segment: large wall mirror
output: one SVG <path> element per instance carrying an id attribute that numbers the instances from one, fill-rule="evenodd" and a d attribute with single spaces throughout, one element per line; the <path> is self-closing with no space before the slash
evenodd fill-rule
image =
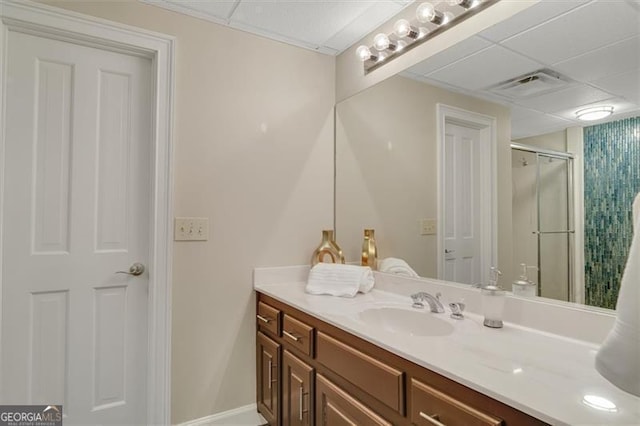
<path id="1" fill-rule="evenodd" d="M 613 309 L 633 230 L 631 204 L 640 187 L 640 6 L 636 1 L 597 1 L 541 2 L 336 105 L 336 235 L 348 261 L 359 260 L 363 228 L 375 228 L 380 257 L 403 258 L 420 276 L 468 283 L 487 282 L 490 265 L 502 270 L 501 285 L 510 290 L 512 281 L 521 275 L 521 264 L 529 265 L 528 277 L 537 284 L 537 296 Z M 590 107 L 613 108 L 612 115 L 592 121 L 581 121 L 575 113 Z"/>

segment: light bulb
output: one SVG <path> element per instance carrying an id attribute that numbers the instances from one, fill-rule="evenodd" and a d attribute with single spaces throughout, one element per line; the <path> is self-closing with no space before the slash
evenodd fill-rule
<path id="1" fill-rule="evenodd" d="M 394 25 L 394 29 L 393 31 L 395 35 L 401 38 L 407 37 L 410 34 L 411 30 L 411 26 L 409 21 L 405 19 L 399 19 Z"/>
<path id="2" fill-rule="evenodd" d="M 374 37 L 373 44 L 375 48 L 379 51 L 383 51 L 389 48 L 390 44 L 390 42 L 389 37 L 385 34 L 383 33 L 379 33 Z"/>
<path id="3" fill-rule="evenodd" d="M 418 6 L 416 13 L 417 21 L 424 23 L 430 22 L 439 25 L 443 24 L 444 17 L 443 13 L 435 9 L 431 3 L 425 2 Z"/>
<path id="4" fill-rule="evenodd" d="M 435 7 L 430 3 L 426 2 L 419 5 L 416 12 L 416 17 L 418 21 L 423 23 L 430 22 L 435 16 Z"/>
<path id="5" fill-rule="evenodd" d="M 370 47 L 368 47 L 364 45 L 360 45 L 356 50 L 356 56 L 363 62 L 373 57 L 369 48 Z"/>

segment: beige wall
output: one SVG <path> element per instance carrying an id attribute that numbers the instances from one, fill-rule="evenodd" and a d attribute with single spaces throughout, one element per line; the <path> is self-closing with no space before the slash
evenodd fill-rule
<path id="1" fill-rule="evenodd" d="M 500 105 L 448 91 L 396 75 L 338 104 L 336 118 L 336 224 L 337 240 L 349 261 L 359 260 L 363 228 L 375 228 L 380 257 L 402 257 L 422 276 L 437 277 L 437 239 L 435 235 L 425 236 L 420 235 L 419 219 L 437 217 L 437 118 L 436 105 L 440 103 L 497 118 L 498 206 L 498 265 L 508 277 L 511 267 L 511 184 L 510 115 L 509 109 Z"/>
<path id="2" fill-rule="evenodd" d="M 567 152 L 567 129 L 559 131 L 531 137 L 523 138 L 514 141 L 514 142 L 539 148 L 563 152 Z"/>
<path id="3" fill-rule="evenodd" d="M 320 239 L 322 229 L 332 227 L 333 153 L 334 58 L 261 38 L 239 31 L 132 1 L 53 1 L 53 5 L 175 36 L 177 41 L 175 100 L 175 216 L 201 216 L 210 218 L 210 239 L 206 242 L 176 242 L 174 248 L 172 358 L 172 421 L 181 422 L 255 402 L 254 299 L 252 289 L 252 268 L 259 266 L 305 264 Z"/>

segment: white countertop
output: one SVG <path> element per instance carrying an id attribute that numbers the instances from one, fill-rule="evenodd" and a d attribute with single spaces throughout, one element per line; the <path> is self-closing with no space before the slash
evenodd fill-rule
<path id="1" fill-rule="evenodd" d="M 640 425 L 640 399 L 613 386 L 594 369 L 594 357 L 599 345 L 548 333 L 506 322 L 503 329 L 492 329 L 482 326 L 482 316 L 466 312 L 464 320 L 451 320 L 448 313 L 434 314 L 413 309 L 408 297 L 376 289 L 367 294 L 358 294 L 355 299 L 305 294 L 303 282 L 255 284 L 255 289 L 261 292 L 420 365 L 551 424 L 560 425 Z M 365 322 L 358 316 L 364 309 L 393 307 L 436 316 L 452 325 L 454 332 L 445 336 L 412 336 L 391 331 Z M 583 402 L 584 395 L 595 395 L 615 403 L 616 412 L 609 412 L 591 407 Z"/>

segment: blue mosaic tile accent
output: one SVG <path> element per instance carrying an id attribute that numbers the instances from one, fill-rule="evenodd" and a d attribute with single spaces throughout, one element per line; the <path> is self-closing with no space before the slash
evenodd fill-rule
<path id="1" fill-rule="evenodd" d="M 635 197 L 640 190 L 640 116 L 584 128 L 584 191 L 585 213 L 585 304 L 614 309 L 633 234 L 632 204 Z"/>

